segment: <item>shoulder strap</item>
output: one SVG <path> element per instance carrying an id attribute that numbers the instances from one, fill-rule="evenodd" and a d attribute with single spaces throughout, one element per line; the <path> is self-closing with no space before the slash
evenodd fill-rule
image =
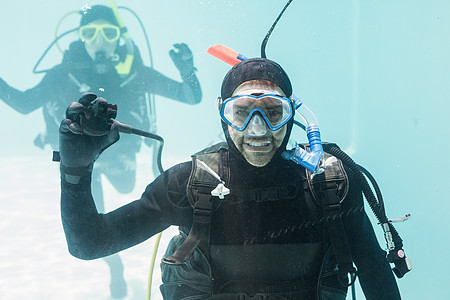
<path id="1" fill-rule="evenodd" d="M 344 200 L 348 192 L 349 185 L 348 181 L 348 177 L 341 161 L 332 155 L 326 152 L 328 144 L 324 144 L 324 162 L 326 166 L 326 170 L 321 174 L 312 176 L 312 173 L 306 170 L 306 175 L 313 197 L 323 208 L 325 223 L 335 253 L 338 266 L 338 279 L 341 285 L 346 286 L 353 284 L 356 278 L 356 270 L 353 264 L 351 253 L 342 219 L 341 204 Z M 346 279 L 349 273 L 351 276 L 350 282 Z M 309 146 L 305 145 L 306 149 Z"/>
<path id="2" fill-rule="evenodd" d="M 229 182 L 228 157 L 228 148 L 226 143 L 220 143 L 192 155 L 192 168 L 191 173 L 187 187 L 187 193 L 190 203 L 194 208 L 197 201 L 197 193 L 205 189 L 210 191 L 207 191 L 208 195 L 221 181 L 226 183 Z"/>
<path id="3" fill-rule="evenodd" d="M 200 247 L 203 251 L 205 256 L 209 258 L 209 233 L 211 222 L 211 217 L 214 206 L 212 191 L 222 183 L 228 182 L 228 152 L 226 147 L 222 144 L 218 144 L 192 156 L 192 168 L 191 173 L 187 187 L 187 194 L 190 202 L 194 209 L 193 218 L 193 224 L 187 237 L 178 249 L 170 257 L 162 259 L 162 262 L 171 265 L 182 265 L 188 257 L 192 254 L 196 247 Z M 226 181 L 221 178 L 226 176 Z M 219 177 L 218 179 L 213 173 Z"/>

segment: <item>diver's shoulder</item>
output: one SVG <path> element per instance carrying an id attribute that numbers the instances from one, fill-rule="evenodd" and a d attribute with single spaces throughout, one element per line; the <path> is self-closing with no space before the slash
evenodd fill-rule
<path id="1" fill-rule="evenodd" d="M 203 149 L 193 154 L 192 156 L 197 156 L 203 154 L 217 153 L 221 151 L 228 151 L 228 144 L 225 142 L 220 142 L 218 143 Z"/>
<path id="2" fill-rule="evenodd" d="M 175 164 L 166 170 L 165 170 L 163 174 L 169 174 L 167 175 L 176 174 L 184 174 L 182 173 L 190 174 L 190 172 L 192 168 L 192 161 L 186 161 Z"/>

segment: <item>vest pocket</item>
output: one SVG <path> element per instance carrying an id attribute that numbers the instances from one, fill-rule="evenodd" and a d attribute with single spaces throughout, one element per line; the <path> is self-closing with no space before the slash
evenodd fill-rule
<path id="1" fill-rule="evenodd" d="M 212 284 L 210 274 L 211 274 L 209 264 L 202 252 L 197 247 L 183 265 L 179 266 L 162 263 L 160 264 L 162 277 L 162 284 L 160 288 L 163 295 L 164 299 L 181 299 L 185 300 L 192 299 L 206 299 L 210 294 L 211 286 Z M 170 242 L 166 250 L 164 257 L 170 257 L 180 246 L 187 237 L 184 233 L 180 232 L 180 234 L 173 237 Z"/>

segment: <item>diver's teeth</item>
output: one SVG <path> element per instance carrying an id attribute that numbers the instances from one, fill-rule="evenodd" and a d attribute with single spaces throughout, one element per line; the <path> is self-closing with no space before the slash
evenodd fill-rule
<path id="1" fill-rule="evenodd" d="M 267 146 L 271 143 L 269 142 L 266 142 L 262 143 L 248 143 L 249 145 L 253 147 L 258 147 Z"/>

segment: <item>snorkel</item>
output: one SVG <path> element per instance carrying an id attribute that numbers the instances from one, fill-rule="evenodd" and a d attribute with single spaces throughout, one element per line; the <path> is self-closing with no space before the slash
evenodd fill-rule
<path id="1" fill-rule="evenodd" d="M 282 153 L 282 157 L 287 160 L 291 160 L 304 167 L 314 174 L 313 176 L 324 172 L 326 168 L 325 164 L 321 163 L 323 156 L 323 150 L 319 127 L 317 119 L 314 114 L 302 101 L 302 100 L 293 94 L 292 99 L 294 102 L 296 111 L 303 119 L 307 125 L 306 128 L 306 132 L 310 148 L 310 152 L 309 152 L 298 145 L 292 150 L 287 150 Z"/>
<path id="2" fill-rule="evenodd" d="M 207 49 L 207 53 L 219 59 L 232 66 L 236 65 L 242 61 L 248 59 L 244 55 L 233 50 L 223 45 L 216 45 L 212 46 Z"/>

